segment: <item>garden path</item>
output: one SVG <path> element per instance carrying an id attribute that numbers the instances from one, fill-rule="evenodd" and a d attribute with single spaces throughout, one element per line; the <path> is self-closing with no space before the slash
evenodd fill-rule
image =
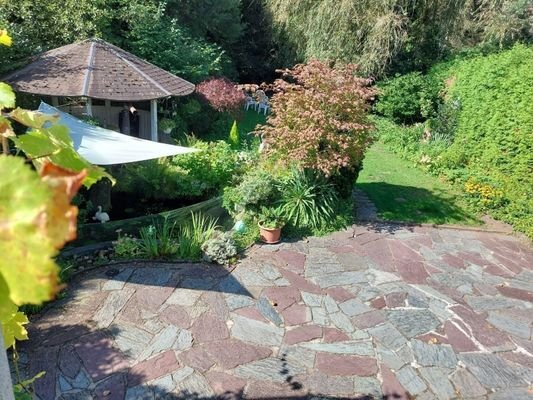
<path id="1" fill-rule="evenodd" d="M 21 346 L 21 366 L 33 373 L 44 370 L 48 373 L 35 383 L 40 399 L 216 399 L 296 399 L 315 394 L 334 399 L 532 399 L 533 363 L 533 249 L 512 236 L 493 233 L 419 227 L 410 228 L 387 225 L 361 227 L 306 241 L 252 247 L 230 275 L 223 267 L 195 264 L 112 265 L 81 275 L 69 286 L 69 296 L 55 304 L 30 325 L 30 340 Z"/>

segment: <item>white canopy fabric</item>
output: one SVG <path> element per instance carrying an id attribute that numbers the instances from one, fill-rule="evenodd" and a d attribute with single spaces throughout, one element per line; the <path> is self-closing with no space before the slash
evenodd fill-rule
<path id="1" fill-rule="evenodd" d="M 73 141 L 75 150 L 83 157 L 94 165 L 106 165 L 121 164 L 195 152 L 197 149 L 178 146 L 150 141 L 126 135 L 110 130 L 88 124 L 67 113 L 63 112 L 47 103 L 41 102 L 39 107 L 39 111 L 47 114 L 58 114 L 60 118 L 59 123 L 65 125 L 69 128 L 71 137 Z"/>

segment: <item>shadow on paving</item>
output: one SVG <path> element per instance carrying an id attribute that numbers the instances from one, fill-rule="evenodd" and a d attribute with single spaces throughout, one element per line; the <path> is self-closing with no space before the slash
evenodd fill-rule
<path id="1" fill-rule="evenodd" d="M 357 183 L 356 187 L 366 193 L 369 198 L 377 208 L 380 218 L 386 220 L 407 222 L 408 223 L 463 224 L 468 223 L 472 224 L 478 221 L 454 203 L 454 199 L 426 189 L 409 186 L 395 185 L 383 182 L 366 182 L 364 183 Z"/>
<path id="2" fill-rule="evenodd" d="M 280 357 L 281 363 L 279 373 L 284 380 L 282 396 L 268 393 L 246 396 L 242 390 L 230 391 L 217 395 L 203 395 L 197 393 L 199 385 L 207 389 L 208 381 L 198 372 L 189 368 L 187 374 L 182 373 L 187 369 L 174 350 L 170 349 L 151 355 L 145 360 L 131 364 L 138 354 L 120 351 L 114 343 L 121 334 L 121 329 L 116 326 L 105 329 L 92 329 L 84 325 L 77 324 L 65 325 L 56 324 L 42 329 L 31 327 L 29 342 L 21 342 L 19 350 L 27 355 L 28 365 L 19 365 L 20 369 L 25 371 L 29 377 L 43 371 L 44 375 L 35 381 L 33 391 L 42 399 L 53 399 L 58 395 L 57 390 L 61 391 L 58 399 L 63 400 L 90 398 L 103 399 L 107 398 L 120 400 L 125 398 L 128 391 L 128 398 L 182 400 L 188 399 L 201 400 L 235 400 L 239 399 L 260 400 L 296 400 L 301 399 L 348 400 L 377 400 L 408 399 L 405 395 L 398 394 L 382 396 L 369 395 L 347 396 L 337 396 L 316 394 L 310 395 L 306 394 L 306 385 L 290 374 L 288 364 L 283 353 Z M 174 379 L 181 371 L 183 376 L 176 381 Z"/>
<path id="3" fill-rule="evenodd" d="M 268 395 L 256 397 L 249 397 L 244 395 L 242 391 L 238 392 L 227 392 L 221 395 L 205 396 L 185 391 L 178 393 L 166 394 L 155 398 L 169 400 L 250 400 L 383 400 L 406 399 L 406 396 L 396 395 L 387 395 L 378 397 L 371 395 L 360 395 L 347 397 L 345 396 L 332 396 L 316 394 L 311 395 L 279 396 L 272 396 Z"/>
<path id="4" fill-rule="evenodd" d="M 226 267 L 216 264 L 194 263 L 170 263 L 153 261 L 148 264 L 140 263 L 128 263 L 106 266 L 79 275 L 69 285 L 73 291 L 81 287 L 83 291 L 84 281 L 92 279 L 106 279 L 112 281 L 125 282 L 147 286 L 164 287 L 172 287 L 186 289 L 218 292 L 253 297 L 249 291 L 234 277 Z"/>

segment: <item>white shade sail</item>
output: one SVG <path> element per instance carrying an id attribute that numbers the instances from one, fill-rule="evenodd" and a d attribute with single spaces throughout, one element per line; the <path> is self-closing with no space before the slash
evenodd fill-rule
<path id="1" fill-rule="evenodd" d="M 88 124 L 67 113 L 61 111 L 47 103 L 41 102 L 39 107 L 39 111 L 47 114 L 58 114 L 60 118 L 59 123 L 65 125 L 69 128 L 70 133 L 75 149 L 80 155 L 93 164 L 98 165 L 106 165 L 121 164 L 195 152 L 197 149 L 178 146 L 150 141 L 126 135 L 110 130 Z"/>

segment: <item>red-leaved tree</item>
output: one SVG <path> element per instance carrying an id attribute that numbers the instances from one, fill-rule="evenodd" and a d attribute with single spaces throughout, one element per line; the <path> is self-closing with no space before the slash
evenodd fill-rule
<path id="1" fill-rule="evenodd" d="M 373 140 L 372 131 L 373 127 L 368 118 L 370 103 L 376 93 L 369 79 L 364 79 L 356 76 L 357 66 L 352 64 L 333 68 L 322 62 L 314 60 L 306 64 L 296 65 L 293 69 L 281 70 L 283 79 L 276 80 L 273 85 L 275 93 L 271 100 L 271 113 L 266 124 L 259 130 L 267 144 L 267 153 L 286 160 L 295 160 L 303 167 L 322 172 L 327 176 L 335 175 L 342 170 L 359 168 L 365 151 Z"/>
<path id="2" fill-rule="evenodd" d="M 210 78 L 197 85 L 196 91 L 204 100 L 216 110 L 221 112 L 236 113 L 242 107 L 245 97 L 243 91 L 239 89 L 229 80 L 225 78 Z"/>

